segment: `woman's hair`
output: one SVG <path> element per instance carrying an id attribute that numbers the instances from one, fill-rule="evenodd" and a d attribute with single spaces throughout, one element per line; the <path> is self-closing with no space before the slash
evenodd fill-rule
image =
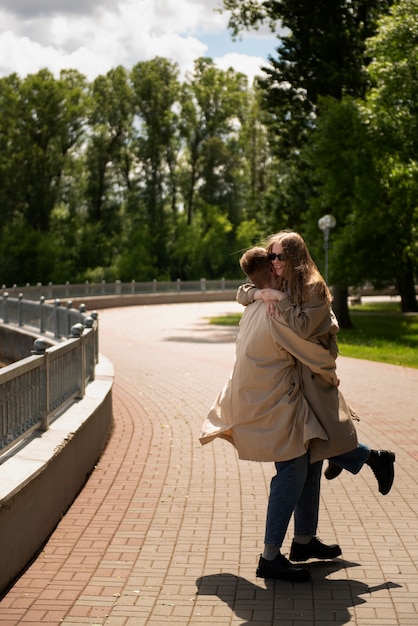
<path id="1" fill-rule="evenodd" d="M 312 294 L 313 289 L 320 287 L 318 295 L 325 301 L 331 301 L 331 295 L 328 287 L 311 257 L 305 242 L 301 236 L 296 232 L 284 230 L 274 234 L 269 237 L 266 242 L 266 248 L 268 253 L 270 253 L 274 244 L 281 243 L 286 262 L 283 274 L 279 279 L 279 289 L 288 293 L 291 300 L 294 304 L 300 304 L 308 299 Z"/>

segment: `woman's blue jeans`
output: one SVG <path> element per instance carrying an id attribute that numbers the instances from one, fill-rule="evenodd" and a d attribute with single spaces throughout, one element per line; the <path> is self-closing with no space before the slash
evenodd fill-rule
<path id="1" fill-rule="evenodd" d="M 284 540 L 292 514 L 294 514 L 294 530 L 296 535 L 316 535 L 318 520 L 322 461 L 311 464 L 308 453 L 302 456 L 288 461 L 275 463 L 276 474 L 271 481 L 266 523 L 265 544 L 273 545 L 280 549 Z"/>
<path id="2" fill-rule="evenodd" d="M 358 447 L 352 451 L 339 455 L 330 458 L 329 460 L 336 465 L 345 469 L 353 474 L 357 474 L 360 470 L 369 457 L 371 451 L 369 447 L 362 443 L 358 443 Z"/>

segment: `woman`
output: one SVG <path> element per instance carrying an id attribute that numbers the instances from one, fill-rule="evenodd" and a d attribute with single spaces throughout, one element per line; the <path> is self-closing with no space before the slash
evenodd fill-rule
<path id="1" fill-rule="evenodd" d="M 269 237 L 266 246 L 276 280 L 277 289 L 258 289 L 253 285 L 247 284 L 240 287 L 236 298 L 242 305 L 247 305 L 256 300 L 264 300 L 267 304 L 269 315 L 275 315 L 292 329 L 299 338 L 319 344 L 331 352 L 335 360 L 338 351 L 335 337 L 340 328 L 331 307 L 332 298 L 329 289 L 312 259 L 303 238 L 297 232 L 282 231 Z M 361 443 L 347 452 L 344 448 L 345 431 L 353 429 L 352 418 L 358 419 L 336 387 L 330 385 L 320 376 L 314 374 L 307 364 L 300 363 L 301 377 L 304 395 L 330 438 L 328 442 L 318 441 L 322 453 L 325 444 L 332 445 L 333 455 L 329 459 L 329 465 L 325 472 L 326 479 L 334 479 L 344 468 L 356 475 L 366 463 L 370 466 L 377 479 L 380 493 L 385 496 L 390 490 L 393 484 L 395 455 L 392 451 L 373 450 Z M 343 454 L 335 455 L 336 438 L 341 438 Z M 313 441 L 312 448 L 316 447 Z"/>

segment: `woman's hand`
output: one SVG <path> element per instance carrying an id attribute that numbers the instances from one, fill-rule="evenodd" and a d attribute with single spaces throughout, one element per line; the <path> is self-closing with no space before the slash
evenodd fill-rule
<path id="1" fill-rule="evenodd" d="M 255 299 L 261 299 L 265 302 L 269 300 L 280 301 L 287 296 L 285 293 L 276 289 L 268 288 L 263 289 L 258 289 L 255 293 Z"/>
<path id="2" fill-rule="evenodd" d="M 279 301 L 286 297 L 286 294 L 283 292 L 275 289 L 269 288 L 263 289 L 257 289 L 254 295 L 254 300 L 263 300 L 266 306 L 266 312 L 268 316 L 273 317 L 280 317 L 280 311 L 277 305 Z"/>

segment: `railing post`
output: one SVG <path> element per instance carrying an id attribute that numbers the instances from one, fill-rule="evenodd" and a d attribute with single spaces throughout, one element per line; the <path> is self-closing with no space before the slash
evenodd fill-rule
<path id="1" fill-rule="evenodd" d="M 82 303 L 82 304 L 79 305 L 79 320 L 82 324 L 83 322 L 83 317 L 85 314 L 87 310 L 87 309 L 86 305 Z"/>
<path id="2" fill-rule="evenodd" d="M 18 298 L 18 323 L 19 327 L 22 327 L 23 325 L 23 306 L 22 308 L 23 293 L 19 293 Z"/>
<path id="3" fill-rule="evenodd" d="M 180 293 L 181 289 L 181 280 L 178 278 L 176 282 L 176 289 L 177 293 Z"/>
<path id="4" fill-rule="evenodd" d="M 121 287 L 121 280 L 116 280 L 115 285 L 115 294 L 117 295 L 121 295 L 122 292 Z"/>
<path id="5" fill-rule="evenodd" d="M 225 289 L 225 278 L 222 278 L 221 281 L 221 290 L 224 291 Z"/>
<path id="6" fill-rule="evenodd" d="M 86 372 L 88 371 L 90 376 L 89 377 L 90 381 L 95 379 L 95 365 L 97 362 L 96 346 L 95 335 L 95 319 L 91 316 L 87 316 L 84 323 L 86 329 L 91 330 L 92 336 L 92 342 L 93 352 L 91 361 L 90 358 L 90 351 L 88 351 L 86 346 L 85 356 L 86 360 Z"/>
<path id="7" fill-rule="evenodd" d="M 55 329 L 55 338 L 60 338 L 61 336 L 59 332 L 59 308 L 61 304 L 61 303 L 60 299 L 56 298 L 54 304 L 54 309 Z"/>
<path id="8" fill-rule="evenodd" d="M 90 316 L 94 321 L 95 322 L 94 326 L 95 348 L 95 357 L 96 363 L 98 362 L 99 358 L 99 332 L 98 323 L 99 325 L 98 319 L 99 317 L 97 311 L 92 311 L 94 312 L 91 312 Z"/>
<path id="9" fill-rule="evenodd" d="M 152 292 L 155 293 L 156 293 L 157 289 L 157 280 L 155 279 L 153 279 L 152 288 Z"/>
<path id="10" fill-rule="evenodd" d="M 84 328 L 83 324 L 79 323 L 73 325 L 71 329 L 71 338 L 79 339 L 79 343 L 78 347 L 79 357 L 78 379 L 79 398 L 83 398 L 85 394 L 86 382 L 86 369 L 85 346 L 85 337 L 83 336 Z"/>
<path id="11" fill-rule="evenodd" d="M 7 302 L 9 295 L 9 293 L 8 292 L 4 292 L 3 297 L 3 321 L 6 325 L 8 322 L 8 307 Z"/>
<path id="12" fill-rule="evenodd" d="M 48 430 L 49 426 L 50 389 L 49 357 L 49 354 L 47 350 L 48 344 L 44 339 L 40 338 L 34 341 L 32 353 L 34 355 L 43 355 L 42 365 L 40 369 L 40 381 L 39 406 L 41 421 L 40 429 L 44 431 Z"/>
<path id="13" fill-rule="evenodd" d="M 44 305 L 45 297 L 41 296 L 39 300 L 39 323 L 40 333 L 44 333 L 45 332 L 44 313 Z"/>
<path id="14" fill-rule="evenodd" d="M 67 322 L 66 327 L 67 329 L 66 334 L 67 338 L 70 335 L 71 331 L 71 314 L 72 304 L 73 306 L 72 300 L 68 300 L 66 304 L 66 318 Z"/>
<path id="15" fill-rule="evenodd" d="M 131 293 L 134 294 L 135 294 L 135 280 L 132 280 L 131 283 Z"/>
<path id="16" fill-rule="evenodd" d="M 206 290 L 206 278 L 201 278 L 200 281 L 201 292 L 205 292 Z"/>

